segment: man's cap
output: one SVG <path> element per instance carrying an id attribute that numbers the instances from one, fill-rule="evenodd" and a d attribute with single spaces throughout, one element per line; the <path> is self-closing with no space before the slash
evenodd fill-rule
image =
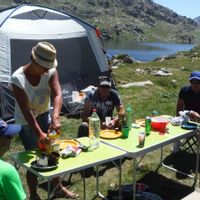
<path id="1" fill-rule="evenodd" d="M 99 85 L 102 86 L 107 86 L 111 87 L 112 82 L 111 84 L 111 78 L 106 76 L 100 76 L 99 79 Z"/>
<path id="2" fill-rule="evenodd" d="M 4 120 L 0 118 L 0 136 L 13 136 L 17 134 L 21 131 L 21 125 L 17 124 L 7 124 Z"/>
<path id="3" fill-rule="evenodd" d="M 200 71 L 193 71 L 190 76 L 189 79 L 190 80 L 197 79 L 195 80 L 200 80 Z"/>
<path id="4" fill-rule="evenodd" d="M 57 66 L 56 51 L 55 47 L 51 44 L 47 42 L 39 42 L 37 45 L 32 48 L 32 56 L 35 62 L 42 66 L 43 67 L 49 69 L 56 67 L 58 67 Z"/>

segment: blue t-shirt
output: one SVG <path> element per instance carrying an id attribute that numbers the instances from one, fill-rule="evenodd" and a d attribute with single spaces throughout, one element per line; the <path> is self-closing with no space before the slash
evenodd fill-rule
<path id="1" fill-rule="evenodd" d="M 179 98 L 183 100 L 185 105 L 185 110 L 191 110 L 195 111 L 200 114 L 200 93 L 196 93 L 192 90 L 191 86 L 186 86 L 182 87 L 179 93 Z"/>
<path id="2" fill-rule="evenodd" d="M 120 106 L 122 103 L 119 95 L 117 91 L 111 88 L 109 94 L 107 98 L 108 99 L 102 100 L 98 93 L 98 88 L 97 90 L 89 92 L 86 97 L 85 101 L 92 101 L 92 108 L 95 108 L 98 115 L 101 121 L 105 121 L 105 117 L 108 116 L 113 116 L 113 112 L 114 108 Z"/>

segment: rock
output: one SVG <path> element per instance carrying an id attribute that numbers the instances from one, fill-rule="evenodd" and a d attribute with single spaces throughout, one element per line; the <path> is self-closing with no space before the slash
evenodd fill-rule
<path id="1" fill-rule="evenodd" d="M 135 59 L 127 55 L 123 57 L 122 60 L 126 63 L 132 64 L 132 63 L 136 62 Z"/>
<path id="2" fill-rule="evenodd" d="M 152 82 L 148 80 L 149 81 L 137 82 L 129 83 L 121 85 L 118 86 L 120 87 L 125 88 L 134 87 L 132 86 L 137 86 L 142 87 L 146 85 L 153 85 L 153 83 Z"/>
<path id="3" fill-rule="evenodd" d="M 153 75 L 156 76 L 172 76 L 172 73 L 167 72 L 160 70 L 153 72 Z"/>

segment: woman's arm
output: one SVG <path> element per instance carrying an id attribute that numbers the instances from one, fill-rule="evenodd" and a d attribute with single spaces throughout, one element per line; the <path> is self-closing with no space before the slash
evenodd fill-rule
<path id="1" fill-rule="evenodd" d="M 58 75 L 58 73 L 56 69 L 54 73 L 52 76 L 49 81 L 49 84 L 51 89 L 52 95 L 53 107 L 52 120 L 51 127 L 56 130 L 60 130 L 60 118 L 59 120 L 60 113 L 62 106 L 62 94 L 60 85 Z"/>

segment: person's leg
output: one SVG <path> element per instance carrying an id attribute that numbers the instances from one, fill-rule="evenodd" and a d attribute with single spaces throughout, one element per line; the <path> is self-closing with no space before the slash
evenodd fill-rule
<path id="1" fill-rule="evenodd" d="M 82 122 L 80 126 L 79 125 L 78 134 L 77 138 L 78 136 L 78 138 L 83 137 L 88 137 L 89 135 L 89 126 L 87 122 Z"/>
<path id="2" fill-rule="evenodd" d="M 20 135 L 21 140 L 25 150 L 30 150 L 39 148 L 38 147 L 38 137 L 35 133 L 31 126 L 27 125 L 23 125 L 25 126 L 22 126 L 22 129 L 19 135 Z M 38 183 L 37 176 L 28 171 L 27 170 L 26 177 L 28 186 L 30 194 L 30 200 L 38 200 L 40 199 L 37 193 L 37 187 Z M 49 125 L 49 113 L 47 112 L 37 117 L 36 119 L 42 130 L 47 133 Z"/>
<path id="3" fill-rule="evenodd" d="M 54 187 L 57 187 L 57 189 L 55 193 L 55 197 L 60 198 L 58 197 L 63 197 L 73 199 L 75 199 L 80 196 L 78 194 L 68 190 L 68 189 L 63 186 L 59 178 L 55 178 L 54 177 L 53 182 Z"/>
<path id="4" fill-rule="evenodd" d="M 26 172 L 26 176 L 27 184 L 29 189 L 30 195 L 29 200 L 40 200 L 40 198 L 37 193 L 37 187 L 38 183 L 37 176 L 32 173 L 28 171 Z"/>
<path id="5" fill-rule="evenodd" d="M 25 150 L 29 150 L 36 149 L 37 147 L 37 142 L 38 138 L 31 127 L 27 125 L 23 125 L 25 126 L 22 126 L 22 129 L 19 135 L 20 135 L 21 140 Z M 37 193 L 37 184 L 38 186 L 37 176 L 28 171 L 26 172 L 26 176 L 27 184 L 29 189 L 30 195 L 29 199 L 32 200 L 38 200 L 40 199 Z"/>
<path id="6" fill-rule="evenodd" d="M 13 138 L 6 136 L 0 136 L 0 157 L 2 157 L 5 152 L 9 150 L 11 142 L 11 139 Z"/>
<path id="7" fill-rule="evenodd" d="M 56 193 L 63 197 L 74 199 L 78 197 L 79 195 L 75 193 L 70 191 L 63 186 L 60 180 L 60 178 L 55 178 L 54 180 L 53 178 L 53 183 L 56 188 L 58 185 L 58 189 Z M 47 133 L 49 128 L 49 121 L 50 123 L 49 118 L 50 120 L 49 115 L 49 113 L 47 112 L 37 117 L 37 122 L 39 123 L 40 127 L 43 131 Z"/>

